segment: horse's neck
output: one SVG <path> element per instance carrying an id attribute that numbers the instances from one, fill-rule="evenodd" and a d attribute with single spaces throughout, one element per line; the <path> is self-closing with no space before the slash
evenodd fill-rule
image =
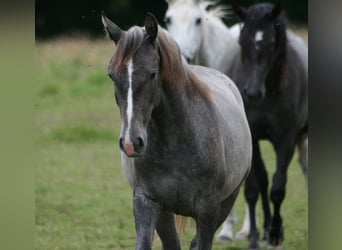
<path id="1" fill-rule="evenodd" d="M 202 31 L 203 37 L 198 60 L 199 60 L 199 64 L 216 69 L 224 73 L 227 69 L 227 64 L 222 62 L 226 62 L 230 61 L 231 51 L 235 49 L 238 44 L 237 39 L 232 33 L 229 28 L 225 26 L 223 22 L 219 19 L 206 14 L 205 20 Z"/>
<path id="2" fill-rule="evenodd" d="M 153 112 L 152 117 L 152 123 L 160 129 L 168 128 L 169 126 L 173 124 L 177 127 L 183 127 L 182 124 L 186 124 L 188 119 L 188 112 L 187 107 L 188 107 L 187 103 L 188 99 L 184 90 L 183 87 L 167 83 L 163 83 L 162 93 L 159 105 Z"/>

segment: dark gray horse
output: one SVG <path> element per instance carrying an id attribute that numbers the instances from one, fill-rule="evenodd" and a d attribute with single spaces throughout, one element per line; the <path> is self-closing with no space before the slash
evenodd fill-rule
<path id="1" fill-rule="evenodd" d="M 211 250 L 213 237 L 216 230 L 222 223 L 231 209 L 239 191 L 240 186 L 249 172 L 252 154 L 252 145 L 250 132 L 243 105 L 243 101 L 235 84 L 226 76 L 214 70 L 199 66 L 188 65 L 181 55 L 177 44 L 158 24 L 153 15 L 147 14 L 144 28 L 135 26 L 124 32 L 103 15 L 102 22 L 109 37 L 117 46 L 109 65 L 108 73 L 114 82 L 116 103 L 119 107 L 122 121 L 121 135 L 119 144 L 122 151 L 122 162 L 128 180 L 134 191 L 133 202 L 137 238 L 136 249 L 144 250 L 151 249 L 155 228 L 161 240 L 164 250 L 176 250 L 181 248 L 175 228 L 174 214 L 193 217 L 196 222 L 197 233 L 191 244 L 191 249 Z"/>
<path id="2" fill-rule="evenodd" d="M 307 152 L 308 108 L 308 54 L 306 44 L 287 29 L 286 19 L 280 4 L 274 6 L 267 3 L 252 5 L 246 10 L 235 4 L 233 6 L 234 12 L 240 17 L 244 24 L 239 39 L 241 53 L 238 57 L 230 75 L 237 85 L 243 97 L 248 121 L 252 132 L 253 148 L 253 153 L 251 173 L 246 179 L 245 194 L 249 206 L 250 222 L 250 249 L 258 249 L 258 233 L 255 218 L 255 207 L 260 191 L 261 194 L 265 220 L 263 225 L 265 231 L 264 240 L 268 240 L 271 245 L 280 246 L 283 240 L 283 227 L 282 218 L 280 213 L 281 205 L 284 199 L 287 179 L 287 170 L 297 144 L 298 145 L 302 164 L 308 164 L 305 161 Z M 274 175 L 270 192 L 270 198 L 273 204 L 273 217 L 271 213 L 268 198 L 268 176 L 260 153 L 259 144 L 260 139 L 267 139 L 273 144 L 276 154 L 276 170 Z"/>

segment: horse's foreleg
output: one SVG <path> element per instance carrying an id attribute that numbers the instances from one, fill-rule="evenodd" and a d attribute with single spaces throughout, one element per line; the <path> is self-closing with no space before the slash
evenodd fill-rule
<path id="1" fill-rule="evenodd" d="M 156 227 L 157 232 L 162 242 L 163 248 L 163 250 L 179 250 L 181 249 L 180 244 L 175 226 L 174 214 L 167 212 L 162 212 L 158 220 Z"/>
<path id="2" fill-rule="evenodd" d="M 285 197 L 286 186 L 287 178 L 287 170 L 292 157 L 294 152 L 295 145 L 294 141 L 288 136 L 285 140 L 280 140 L 280 144 L 275 146 L 277 157 L 277 166 L 276 171 L 273 177 L 271 192 L 270 197 L 273 204 L 274 210 L 273 217 L 271 222 L 271 226 L 269 232 L 269 243 L 274 246 L 281 245 L 284 237 L 282 222 L 282 218 L 280 212 L 281 205 Z"/>
<path id="3" fill-rule="evenodd" d="M 134 197 L 133 201 L 135 222 L 136 231 L 137 235 L 136 250 L 148 250 L 152 249 L 152 245 L 154 234 L 155 227 L 160 213 L 160 208 L 158 204 L 147 197 L 144 193 L 138 190 L 134 190 Z"/>
<path id="4" fill-rule="evenodd" d="M 231 196 L 222 202 L 221 207 L 221 213 L 220 218 L 218 222 L 218 227 L 220 226 L 223 221 L 223 227 L 221 231 L 218 236 L 218 240 L 223 241 L 231 241 L 233 236 L 233 226 L 236 222 L 237 218 L 236 217 L 235 211 L 233 209 L 233 205 L 238 195 L 240 189 L 240 185 L 239 188 L 236 190 L 234 192 Z M 228 218 L 227 215 L 228 211 L 230 211 L 228 215 Z"/>
<path id="5" fill-rule="evenodd" d="M 233 230 L 235 223 L 236 225 L 237 217 L 234 209 L 232 209 L 228 216 L 225 220 L 223 224 L 223 226 L 220 232 L 217 237 L 217 240 L 224 242 L 232 241 L 233 239 Z"/>
<path id="6" fill-rule="evenodd" d="M 191 249 L 202 250 L 208 250 L 212 249 L 212 244 L 215 232 L 218 227 L 219 222 L 221 218 L 221 205 L 220 198 L 216 195 L 211 195 L 213 196 L 201 199 L 196 202 L 195 214 L 196 228 L 196 236 L 193 240 L 191 244 Z M 226 217 L 231 207 L 225 213 L 225 217 L 223 217 L 221 222 L 221 224 Z"/>
<path id="7" fill-rule="evenodd" d="M 253 144 L 253 150 L 254 158 L 253 158 L 255 169 L 255 174 L 258 181 L 261 195 L 262 204 L 264 216 L 264 222 L 263 226 L 264 230 L 264 235 L 262 239 L 262 240 L 267 242 L 268 236 L 268 232 L 271 220 L 271 214 L 269 201 L 268 194 L 268 184 L 269 186 L 267 171 L 261 155 L 259 143 L 257 142 Z"/>
<path id="8" fill-rule="evenodd" d="M 248 204 L 249 213 L 250 229 L 248 237 L 249 239 L 249 245 L 248 249 L 251 250 L 259 249 L 258 242 L 259 237 L 259 233 L 256 224 L 256 210 L 255 210 L 258 197 L 259 193 L 259 186 L 256 178 L 255 171 L 255 167 L 252 163 L 252 167 L 250 172 L 245 182 L 245 198 Z"/>
<path id="9" fill-rule="evenodd" d="M 236 235 L 236 239 L 239 240 L 248 240 L 248 238 L 250 230 L 250 221 L 249 208 L 247 203 L 246 202 L 245 208 L 245 212 L 243 224 L 241 229 L 240 229 Z M 257 220 L 257 216 L 256 219 L 256 224 L 258 224 Z"/>

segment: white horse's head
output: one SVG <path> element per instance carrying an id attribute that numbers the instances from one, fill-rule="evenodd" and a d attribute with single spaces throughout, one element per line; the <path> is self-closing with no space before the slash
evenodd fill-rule
<path id="1" fill-rule="evenodd" d="M 188 62 L 193 60 L 197 52 L 200 48 L 202 40 L 202 25 L 205 13 L 205 11 L 201 5 L 200 7 L 200 0 L 165 0 L 168 4 L 168 9 L 165 15 L 165 22 L 168 30 L 171 35 L 176 41 L 180 48 L 181 52 Z"/>

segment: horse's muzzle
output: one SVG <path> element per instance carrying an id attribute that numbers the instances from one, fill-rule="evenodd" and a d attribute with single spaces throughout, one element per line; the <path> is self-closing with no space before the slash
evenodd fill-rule
<path id="1" fill-rule="evenodd" d="M 121 150 L 129 157 L 138 157 L 142 156 L 145 149 L 145 145 L 144 140 L 140 137 L 135 138 L 131 141 L 130 139 L 126 140 L 125 140 L 121 137 L 119 141 L 119 145 Z"/>
<path id="2" fill-rule="evenodd" d="M 265 96 L 264 92 L 260 89 L 254 90 L 252 91 L 248 89 L 244 89 L 243 94 L 244 100 L 252 104 L 257 104 L 263 101 L 263 100 Z"/>

